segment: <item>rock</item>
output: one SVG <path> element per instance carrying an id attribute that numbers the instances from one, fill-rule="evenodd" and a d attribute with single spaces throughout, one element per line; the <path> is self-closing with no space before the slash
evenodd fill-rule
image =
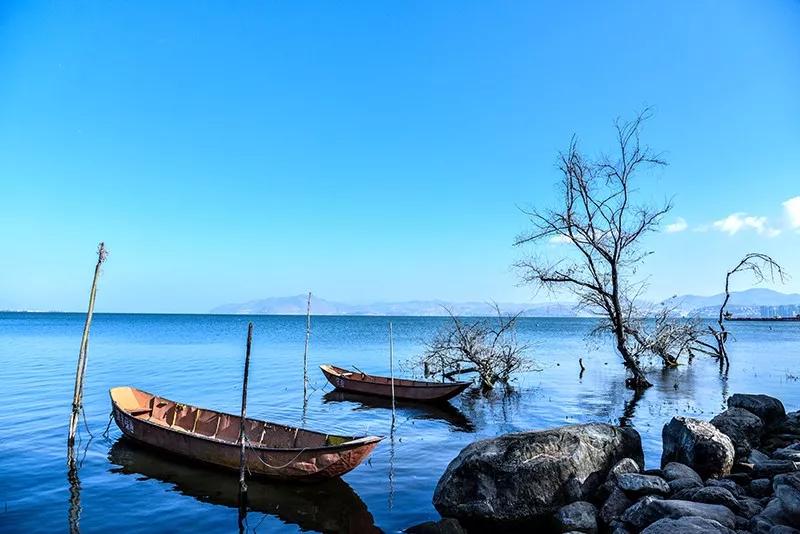
<path id="1" fill-rule="evenodd" d="M 707 486 L 717 487 L 721 487 L 726 489 L 732 493 L 737 498 L 746 496 L 746 491 L 730 479 L 713 479 L 706 482 Z"/>
<path id="2" fill-rule="evenodd" d="M 750 473 L 743 473 L 733 473 L 724 477 L 727 480 L 733 481 L 738 485 L 743 487 L 749 485 L 751 478 Z"/>
<path id="3" fill-rule="evenodd" d="M 667 481 L 672 481 L 678 479 L 691 479 L 695 480 L 702 485 L 702 479 L 696 471 L 684 464 L 676 462 L 669 462 L 662 468 L 663 476 Z"/>
<path id="4" fill-rule="evenodd" d="M 735 517 L 735 530 L 742 532 L 746 532 L 750 525 L 750 521 L 747 518 L 737 515 Z"/>
<path id="5" fill-rule="evenodd" d="M 759 478 L 751 481 L 749 487 L 750 494 L 755 497 L 764 497 L 770 495 L 772 492 L 772 483 L 770 479 L 766 478 Z"/>
<path id="6" fill-rule="evenodd" d="M 796 462 L 800 462 L 800 449 L 796 448 L 792 446 L 776 449 L 772 454 L 772 458 L 776 459 L 789 460 Z"/>
<path id="7" fill-rule="evenodd" d="M 788 516 L 784 512 L 779 500 L 777 498 L 773 498 L 768 503 L 760 514 L 756 515 L 750 524 L 753 525 L 760 523 L 764 523 L 770 527 L 778 525 L 789 526 L 793 526 L 793 524 Z"/>
<path id="8" fill-rule="evenodd" d="M 734 394 L 728 400 L 728 407 L 731 408 L 735 407 L 744 409 L 756 415 L 763 421 L 765 425 L 771 425 L 779 422 L 786 418 L 786 413 L 783 405 L 780 400 L 766 395 L 758 394 Z"/>
<path id="9" fill-rule="evenodd" d="M 647 496 L 628 509 L 622 516 L 622 521 L 637 529 L 642 529 L 661 518 L 676 518 L 695 516 L 716 521 L 728 528 L 734 528 L 736 521 L 734 513 L 723 505 L 699 503 L 680 500 L 662 500 L 652 496 Z"/>
<path id="10" fill-rule="evenodd" d="M 779 474 L 795 472 L 799 469 L 796 464 L 790 460 L 769 460 L 755 464 L 753 472 L 755 476 L 760 478 L 767 477 L 772 477 Z"/>
<path id="11" fill-rule="evenodd" d="M 663 466 L 673 461 L 682 463 L 692 468 L 703 478 L 724 476 L 730 473 L 734 458 L 734 448 L 730 438 L 709 423 L 695 419 L 677 416 L 673 418 L 663 429 L 662 433 L 663 449 L 661 462 Z"/>
<path id="12" fill-rule="evenodd" d="M 712 419 L 711 422 L 716 428 L 729 437 L 734 445 L 736 459 L 745 458 L 749 455 L 751 449 L 760 445 L 761 437 L 764 428 L 764 424 L 760 417 L 745 409 L 737 407 L 733 407 L 726 410 Z"/>
<path id="13" fill-rule="evenodd" d="M 460 524 L 457 520 L 450 518 L 445 518 L 439 521 L 429 521 L 408 528 L 404 531 L 410 534 L 467 534 L 467 532 Z"/>
<path id="14" fill-rule="evenodd" d="M 794 525 L 800 525 L 800 474 L 795 473 L 790 475 L 779 475 L 775 477 L 773 484 L 775 495 L 779 502 L 784 513 Z"/>
<path id="15" fill-rule="evenodd" d="M 594 505 L 585 501 L 579 501 L 567 505 L 560 508 L 556 516 L 556 519 L 562 532 L 575 531 L 589 533 L 596 533 L 598 529 L 597 520 L 597 511 Z"/>
<path id="16" fill-rule="evenodd" d="M 618 488 L 615 481 L 611 480 L 611 476 L 609 476 L 609 479 L 599 487 L 594 496 L 595 498 L 591 501 L 598 502 L 604 502 L 611 495 L 614 490 Z"/>
<path id="17" fill-rule="evenodd" d="M 612 534 L 630 534 L 630 531 L 626 528 L 625 524 L 620 521 L 616 520 L 609 525 L 609 529 Z"/>
<path id="18" fill-rule="evenodd" d="M 732 493 L 728 489 L 721 487 L 708 486 L 697 491 L 693 496 L 691 501 L 710 504 L 717 504 L 725 506 L 735 512 L 738 512 L 740 507 L 738 502 Z"/>
<path id="19" fill-rule="evenodd" d="M 642 534 L 733 534 L 735 532 L 716 521 L 694 516 L 675 519 L 667 518 L 661 519 L 653 523 L 642 531 Z"/>
<path id="20" fill-rule="evenodd" d="M 591 497 L 606 477 L 611 468 L 624 458 L 631 458 L 641 465 L 643 457 L 640 435 L 634 430 L 605 424 L 584 424 L 567 426 L 544 431 L 534 431 L 510 434 L 470 444 L 451 462 L 440 479 L 434 492 L 433 505 L 443 516 L 457 518 L 470 529 L 469 523 L 518 523 L 552 513 L 566 504 L 565 487 L 570 479 L 577 482 L 583 495 Z"/>
<path id="21" fill-rule="evenodd" d="M 622 515 L 633 503 L 625 494 L 621 489 L 615 487 L 602 506 L 599 514 L 601 519 L 604 524 L 609 525 L 615 520 L 620 518 Z"/>
<path id="22" fill-rule="evenodd" d="M 765 462 L 771 460 L 770 456 L 761 451 L 757 449 L 753 449 L 750 453 L 747 459 L 747 462 L 754 465 L 756 464 Z"/>
<path id="23" fill-rule="evenodd" d="M 693 500 L 694 496 L 702 487 L 696 487 L 686 488 L 675 493 L 669 498 L 679 500 Z"/>
<path id="24" fill-rule="evenodd" d="M 622 474 L 635 473 L 639 473 L 641 470 L 639 464 L 634 460 L 630 458 L 624 458 L 610 469 L 608 479 L 615 481 L 617 477 Z"/>
<path id="25" fill-rule="evenodd" d="M 663 471 L 660 469 L 653 468 L 651 469 L 647 469 L 642 471 L 642 474 L 653 476 L 657 476 L 663 478 Z"/>
<path id="26" fill-rule="evenodd" d="M 738 514 L 748 519 L 750 519 L 755 516 L 762 512 L 763 507 L 756 498 L 746 497 L 738 500 L 739 507 Z"/>
<path id="27" fill-rule="evenodd" d="M 671 493 L 676 493 L 682 490 L 693 488 L 699 488 L 703 487 L 703 483 L 695 479 L 687 478 L 682 478 L 673 480 L 668 483 L 670 488 Z"/>
<path id="28" fill-rule="evenodd" d="M 769 530 L 769 534 L 800 534 L 800 530 L 792 527 L 781 525 L 776 525 Z"/>
<path id="29" fill-rule="evenodd" d="M 638 497 L 651 494 L 664 495 L 669 495 L 670 488 L 666 481 L 660 477 L 635 473 L 624 473 L 617 476 L 617 485 L 627 494 L 634 497 Z"/>

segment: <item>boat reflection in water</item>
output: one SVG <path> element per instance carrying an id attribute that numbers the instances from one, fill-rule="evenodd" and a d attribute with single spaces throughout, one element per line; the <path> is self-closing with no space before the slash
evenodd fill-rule
<path id="1" fill-rule="evenodd" d="M 397 411 L 405 413 L 412 419 L 425 420 L 442 420 L 449 424 L 452 430 L 471 433 L 475 431 L 474 425 L 467 416 L 456 407 L 449 403 L 430 404 L 411 401 L 397 400 L 395 404 Z M 357 404 L 356 410 L 383 409 L 392 409 L 392 402 L 390 398 L 379 397 L 370 395 L 334 390 L 322 395 L 323 403 L 340 402 L 349 402 Z"/>
<path id="2" fill-rule="evenodd" d="M 301 529 L 331 533 L 377 533 L 382 531 L 374 525 L 374 519 L 365 504 L 347 483 L 339 477 L 312 484 L 290 484 L 258 479 L 248 479 L 247 503 L 250 510 L 273 516 L 288 524 L 298 525 Z M 190 464 L 183 458 L 163 453 L 138 444 L 122 436 L 110 449 L 109 460 L 117 466 L 109 470 L 113 473 L 143 476 L 173 485 L 178 492 L 193 497 L 199 501 L 239 509 L 239 492 L 238 475 L 202 464 Z"/>

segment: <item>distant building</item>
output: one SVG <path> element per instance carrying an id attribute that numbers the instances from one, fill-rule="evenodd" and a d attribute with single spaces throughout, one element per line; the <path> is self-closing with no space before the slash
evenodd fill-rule
<path id="1" fill-rule="evenodd" d="M 759 309 L 760 317 L 764 318 L 787 317 L 795 317 L 800 315 L 800 305 L 796 304 L 792 305 L 766 306 L 760 306 Z"/>

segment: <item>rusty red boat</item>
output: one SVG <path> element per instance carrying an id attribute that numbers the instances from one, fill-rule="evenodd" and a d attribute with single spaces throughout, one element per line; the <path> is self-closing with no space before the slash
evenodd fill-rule
<path id="1" fill-rule="evenodd" d="M 240 463 L 240 416 L 179 403 L 129 386 L 110 389 L 114 421 L 125 435 L 144 444 L 205 463 L 238 470 Z M 337 477 L 354 469 L 365 459 L 383 438 L 376 436 L 348 436 L 328 434 L 247 418 L 245 422 L 246 449 L 245 462 L 250 474 L 285 480 L 312 481 Z"/>
<path id="2" fill-rule="evenodd" d="M 388 377 L 377 376 L 358 371 L 351 371 L 328 364 L 319 366 L 329 382 L 339 390 L 385 397 L 392 397 L 392 379 Z M 394 378 L 394 398 L 399 399 L 423 402 L 444 402 L 458 395 L 469 386 L 472 382 L 434 382 Z"/>

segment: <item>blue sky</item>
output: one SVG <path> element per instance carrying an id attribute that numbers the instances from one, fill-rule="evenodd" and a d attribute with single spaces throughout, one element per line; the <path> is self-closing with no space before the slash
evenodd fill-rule
<path id="1" fill-rule="evenodd" d="M 669 167 L 642 181 L 640 194 L 645 201 L 674 197 L 673 230 L 649 236 L 647 244 L 654 252 L 643 271 L 650 278 L 650 296 L 719 292 L 725 270 L 747 251 L 770 252 L 796 276 L 781 291 L 800 291 L 800 200 L 800 153 L 800 2 L 604 2 L 542 3 L 456 2 L 273 3 L 49 2 L 3 2 L 0 17 L 0 308 L 83 310 L 98 240 L 105 240 L 111 252 L 98 297 L 99 311 L 203 312 L 221 303 L 312 291 L 325 298 L 352 301 L 423 299 L 525 301 L 544 298 L 519 285 L 510 265 L 524 253 L 511 245 L 527 221 L 516 207 L 557 202 L 555 158 L 574 132 L 589 154 L 611 148 L 613 119 L 653 105 L 655 116 L 647 125 L 644 138 L 670 161 Z M 539 252 L 559 256 L 558 245 L 543 244 Z"/>

